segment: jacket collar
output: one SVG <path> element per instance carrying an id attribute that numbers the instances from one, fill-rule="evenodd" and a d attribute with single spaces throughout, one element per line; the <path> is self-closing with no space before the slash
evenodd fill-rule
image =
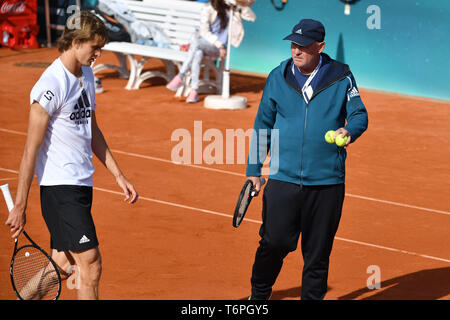
<path id="1" fill-rule="evenodd" d="M 331 85 L 335 82 L 343 78 L 351 73 L 348 65 L 339 62 L 335 60 L 330 58 L 326 53 L 321 53 L 323 61 L 322 67 L 326 67 L 327 69 L 326 73 L 321 76 L 314 92 L 313 97 L 319 92 L 327 87 Z M 298 83 L 295 78 L 291 70 L 293 59 L 291 58 L 284 61 L 280 64 L 283 77 L 287 83 L 301 94 L 301 88 L 299 88 Z"/>

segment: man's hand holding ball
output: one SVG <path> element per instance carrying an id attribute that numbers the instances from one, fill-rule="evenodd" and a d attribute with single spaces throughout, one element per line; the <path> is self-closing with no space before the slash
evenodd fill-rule
<path id="1" fill-rule="evenodd" d="M 342 147 L 346 147 L 350 144 L 351 140 L 351 136 L 350 136 L 348 131 L 344 128 L 340 128 L 335 131 L 334 130 L 330 130 L 325 134 L 325 138 L 326 142 L 331 143 L 336 143 L 337 146 Z"/>

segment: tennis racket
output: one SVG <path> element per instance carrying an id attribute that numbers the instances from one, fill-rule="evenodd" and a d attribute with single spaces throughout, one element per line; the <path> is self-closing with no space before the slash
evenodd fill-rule
<path id="1" fill-rule="evenodd" d="M 233 217 L 233 226 L 237 228 L 243 220 L 246 212 L 249 206 L 252 199 L 256 194 L 256 190 L 255 190 L 252 182 L 248 178 L 245 182 L 241 190 L 235 209 Z M 265 178 L 261 177 L 260 181 L 262 187 L 266 182 Z"/>
<path id="2" fill-rule="evenodd" d="M 34 242 L 27 233 L 23 229 L 22 233 L 29 242 L 29 244 L 18 246 L 18 236 L 15 240 L 14 249 L 10 265 L 10 276 L 13 289 L 20 300 L 57 300 L 61 291 L 61 277 L 58 268 L 56 264 L 47 253 Z M 14 205 L 8 184 L 0 186 L 9 211 L 13 209 Z"/>

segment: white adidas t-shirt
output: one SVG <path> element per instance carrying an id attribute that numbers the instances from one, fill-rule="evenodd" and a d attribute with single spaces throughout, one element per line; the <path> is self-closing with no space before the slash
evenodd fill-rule
<path id="1" fill-rule="evenodd" d="M 50 116 L 49 122 L 39 156 L 36 161 L 36 169 L 38 184 L 46 186 L 53 185 L 76 185 L 93 186 L 93 178 L 94 168 L 92 160 L 92 154 L 91 141 L 92 137 L 91 124 L 91 116 L 96 107 L 95 99 L 94 76 L 91 68 L 86 66 L 82 67 L 83 76 L 79 78 L 66 69 L 59 57 L 46 69 L 30 93 L 30 104 L 37 102 L 43 107 Z"/>

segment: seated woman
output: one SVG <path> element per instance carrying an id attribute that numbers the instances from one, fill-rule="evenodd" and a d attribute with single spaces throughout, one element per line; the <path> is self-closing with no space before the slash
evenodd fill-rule
<path id="1" fill-rule="evenodd" d="M 199 32 L 195 39 L 189 46 L 189 54 L 187 59 L 183 64 L 178 73 L 166 86 L 170 91 L 177 91 L 184 83 L 184 77 L 189 68 L 191 72 L 191 90 L 186 100 L 189 103 L 199 102 L 198 93 L 200 70 L 201 62 L 205 54 L 222 59 L 226 56 L 228 35 L 229 6 L 225 0 L 212 0 L 209 4 L 204 7 L 202 11 Z M 233 27 L 231 38 L 231 44 L 237 48 L 240 44 L 244 35 L 243 25 L 240 18 L 251 21 L 254 21 L 256 17 L 252 10 L 248 7 L 238 7 L 234 14 Z"/>

